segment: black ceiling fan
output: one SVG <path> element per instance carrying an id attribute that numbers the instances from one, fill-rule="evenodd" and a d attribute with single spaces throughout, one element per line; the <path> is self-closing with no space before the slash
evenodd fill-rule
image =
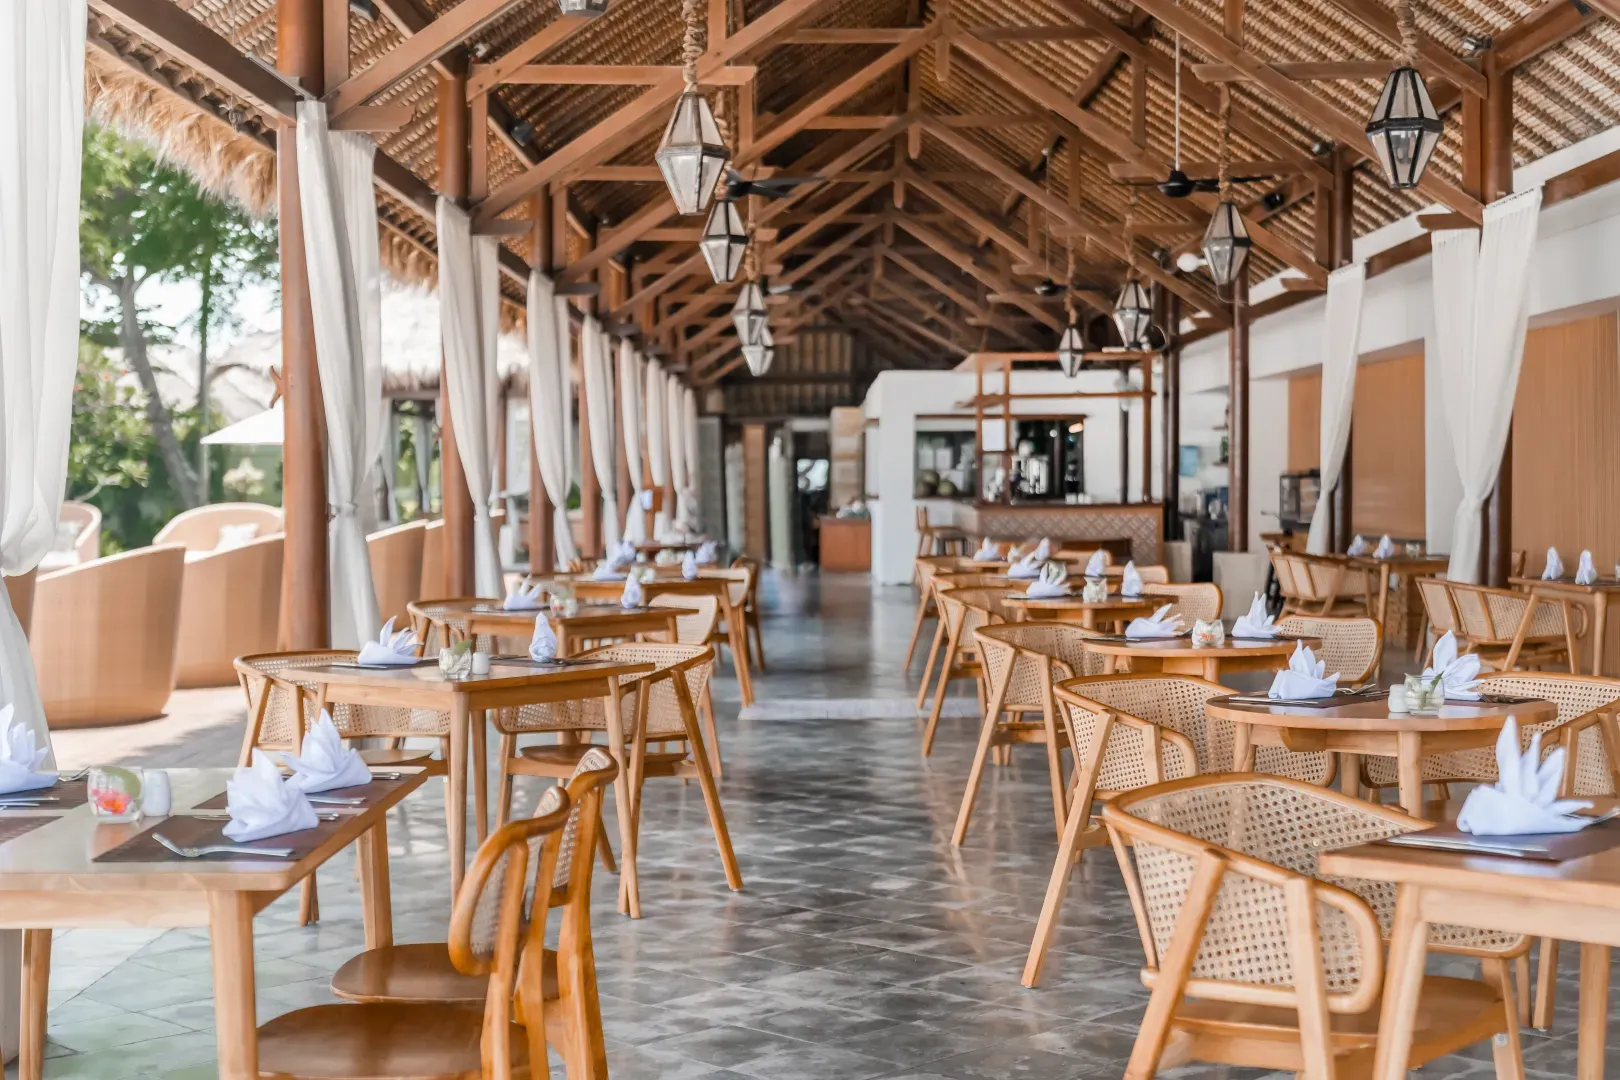
<path id="1" fill-rule="evenodd" d="M 733 201 L 738 201 L 747 196 L 758 196 L 770 199 L 785 197 L 795 188 L 803 185 L 823 182 L 821 177 L 784 177 L 749 180 L 733 170 L 728 170 L 724 182 L 723 198 Z"/>

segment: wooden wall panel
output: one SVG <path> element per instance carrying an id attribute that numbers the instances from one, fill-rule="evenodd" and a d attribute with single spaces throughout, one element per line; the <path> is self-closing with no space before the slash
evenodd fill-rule
<path id="1" fill-rule="evenodd" d="M 1546 548 L 1555 546 L 1572 574 L 1581 549 L 1591 548 L 1600 575 L 1610 576 L 1620 555 L 1620 421 L 1620 356 L 1617 352 L 1616 316 L 1609 314 L 1529 331 L 1514 410 L 1512 548 L 1527 550 L 1526 571 L 1537 576 L 1544 567 Z M 1610 633 L 1606 669 L 1620 670 L 1620 633 Z"/>
<path id="2" fill-rule="evenodd" d="M 1289 472 L 1301 472 L 1317 468 L 1319 463 L 1321 376 L 1319 372 L 1292 378 L 1289 383 L 1288 412 L 1288 445 L 1287 468 Z"/>
<path id="3" fill-rule="evenodd" d="M 1375 363 L 1364 363 L 1358 368 L 1353 409 L 1352 470 L 1352 520 L 1354 530 L 1372 538 L 1386 533 L 1398 538 L 1423 538 L 1426 534 L 1424 353 L 1420 351 Z"/>

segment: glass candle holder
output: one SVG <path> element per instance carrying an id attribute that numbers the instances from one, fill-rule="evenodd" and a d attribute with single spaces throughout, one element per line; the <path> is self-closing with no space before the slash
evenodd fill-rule
<path id="1" fill-rule="evenodd" d="M 464 680 L 471 674 L 474 654 L 471 649 L 443 648 L 439 654 L 439 669 L 445 678 L 454 681 Z"/>
<path id="2" fill-rule="evenodd" d="M 94 817 L 105 823 L 125 823 L 139 820 L 141 816 L 142 771 L 137 768 L 109 767 L 96 767 L 89 770 L 87 781 L 87 799 Z"/>
<path id="3" fill-rule="evenodd" d="M 1416 674 L 1406 676 L 1404 684 L 1407 711 L 1411 713 L 1433 713 L 1438 711 L 1444 702 L 1444 688 L 1439 676 L 1426 677 Z"/>

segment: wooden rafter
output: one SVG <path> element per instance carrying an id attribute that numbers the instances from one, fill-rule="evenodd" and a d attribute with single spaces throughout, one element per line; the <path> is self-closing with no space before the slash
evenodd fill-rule
<path id="1" fill-rule="evenodd" d="M 960 307 L 976 317 L 984 316 L 988 309 L 982 297 L 971 297 L 960 289 L 904 254 L 886 246 L 879 250 L 882 257 L 900 269 L 954 302 Z"/>
<path id="2" fill-rule="evenodd" d="M 1469 92 L 1481 97 L 1487 93 L 1486 80 L 1480 72 L 1470 67 L 1431 37 L 1420 30 L 1417 37 L 1420 66 Z M 1330 0 L 1340 9 L 1396 46 L 1402 43 L 1396 15 L 1387 7 L 1373 0 Z"/>

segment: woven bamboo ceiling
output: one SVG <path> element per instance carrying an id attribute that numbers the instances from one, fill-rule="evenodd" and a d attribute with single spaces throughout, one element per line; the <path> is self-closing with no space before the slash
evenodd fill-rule
<path id="1" fill-rule="evenodd" d="M 1511 162 L 1525 164 L 1620 122 L 1620 24 L 1620 0 L 1416 0 L 1422 62 L 1447 130 L 1418 192 L 1392 192 L 1368 160 L 1361 131 L 1399 42 L 1394 11 L 1380 0 L 1119 0 L 707 0 L 704 82 L 746 175 L 819 178 L 778 200 L 752 199 L 762 268 L 785 292 L 773 300 L 778 334 L 828 323 L 847 327 L 890 363 L 945 367 L 976 347 L 1052 349 L 1064 321 L 1063 297 L 1037 294 L 1042 278 L 1069 279 L 1083 313 L 1097 325 L 1131 266 L 1180 298 L 1183 312 L 1211 328 L 1227 324 L 1230 306 L 1203 271 L 1177 272 L 1174 256 L 1196 248 L 1216 195 L 1169 200 L 1143 181 L 1163 178 L 1175 151 L 1175 50 L 1181 41 L 1181 161 L 1194 176 L 1211 175 L 1221 142 L 1220 95 L 1230 92 L 1232 171 L 1268 177 L 1235 188 L 1254 237 L 1253 280 L 1293 268 L 1296 294 L 1320 290 L 1330 258 L 1332 186 L 1347 186 L 1355 236 L 1435 202 L 1477 221 L 1482 192 L 1464 162 L 1469 111 L 1511 100 Z M 328 59 L 327 100 L 337 123 L 373 131 L 379 146 L 379 197 L 391 270 L 424 277 L 433 259 L 432 197 L 439 179 L 439 85 L 464 78 L 475 119 L 487 107 L 485 179 L 473 191 L 475 221 L 504 238 L 508 297 L 519 302 L 524 264 L 534 262 L 533 195 L 548 191 L 565 234 L 555 274 L 625 332 L 631 328 L 700 385 L 733 375 L 741 365 L 727 315 L 735 287 L 714 287 L 694 245 L 701 219 L 677 217 L 652 158 L 678 88 L 682 25 L 680 0 L 614 0 L 600 18 L 560 17 L 553 0 L 326 0 L 327 12 L 348 11 L 348 78 Z M 91 0 L 90 101 L 103 116 L 146 135 L 212 186 L 262 210 L 272 202 L 274 136 L 295 98 L 265 69 L 276 63 L 277 0 Z"/>

